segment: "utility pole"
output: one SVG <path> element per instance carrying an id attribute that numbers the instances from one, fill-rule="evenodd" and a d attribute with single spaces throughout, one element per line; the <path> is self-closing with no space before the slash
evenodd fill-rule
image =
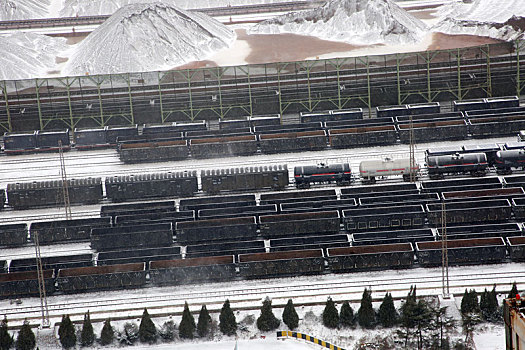
<path id="1" fill-rule="evenodd" d="M 49 313 L 48 308 L 46 292 L 45 287 L 45 279 L 44 279 L 42 263 L 40 251 L 39 239 L 38 230 L 35 230 L 34 235 L 35 250 L 37 266 L 37 277 L 38 281 L 40 302 L 42 317 L 42 327 L 45 328 L 50 327 Z"/>
<path id="2" fill-rule="evenodd" d="M 441 229 L 442 257 L 442 289 L 443 295 L 446 299 L 450 295 L 449 286 L 448 260 L 448 246 L 447 235 L 446 208 L 445 199 L 442 197 Z"/>
<path id="3" fill-rule="evenodd" d="M 413 117 L 410 113 L 409 122 L 409 158 L 410 160 L 409 165 L 410 169 L 409 172 L 410 178 L 410 182 L 413 183 L 416 181 L 417 177 L 416 171 L 415 150 L 415 140 L 413 126 Z"/>
<path id="4" fill-rule="evenodd" d="M 71 220 L 72 216 L 71 211 L 70 201 L 68 189 L 68 185 L 66 171 L 64 158 L 62 144 L 61 140 L 58 141 L 59 148 L 60 168 L 62 187 L 63 200 L 65 211 L 66 220 Z"/>

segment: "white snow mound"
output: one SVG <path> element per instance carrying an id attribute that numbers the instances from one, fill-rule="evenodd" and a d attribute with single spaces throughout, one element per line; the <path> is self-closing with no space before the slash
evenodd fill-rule
<path id="1" fill-rule="evenodd" d="M 151 0 L 65 0 L 64 4 L 59 14 L 64 17 L 96 15 L 109 15 L 114 13 L 120 8 L 126 5 L 141 3 L 151 3 Z M 176 6 L 185 9 L 194 9 L 220 7 L 225 7 L 231 5 L 243 5 L 256 3 L 261 4 L 281 2 L 290 1 L 288 0 L 260 0 L 256 1 L 252 0 L 237 0 L 233 1 L 229 0 L 164 0 L 161 2 L 167 5 Z"/>
<path id="2" fill-rule="evenodd" d="M 0 58 L 0 80 L 7 80 L 24 79 L 47 76 L 47 72 L 56 68 L 56 56 L 62 51 L 66 50 L 68 46 L 65 38 L 56 38 L 34 33 L 29 33 L 18 32 L 5 36 L 0 36 L 0 46 L 2 49 L 2 54 Z"/>
<path id="3" fill-rule="evenodd" d="M 44 15 L 48 13 L 48 8 L 50 4 L 50 0 L 0 0 L 0 21 L 16 20 L 25 19 L 41 18 L 46 16 Z"/>
<path id="4" fill-rule="evenodd" d="M 119 10 L 80 43 L 61 72 L 66 75 L 102 74 L 111 73 L 153 71 L 169 69 L 192 61 L 203 60 L 220 50 L 229 47 L 236 38 L 236 34 L 221 23 L 202 13 L 185 11 L 179 8 L 160 3 L 127 5 Z"/>
<path id="5" fill-rule="evenodd" d="M 442 6 L 438 13 L 444 16 L 431 30 L 448 34 L 460 34 L 484 36 L 502 40 L 512 40 L 523 38 L 525 31 L 525 0 L 476 0 L 469 4 L 451 4 Z"/>
<path id="6" fill-rule="evenodd" d="M 419 42 L 426 32 L 427 28 L 423 22 L 408 13 L 390 0 L 331 0 L 321 7 L 316 9 L 290 13 L 267 20 L 260 23 L 249 30 L 249 34 L 267 34 L 290 33 L 313 36 L 328 40 L 340 41 L 360 45 L 381 44 L 385 43 L 394 44 Z"/>

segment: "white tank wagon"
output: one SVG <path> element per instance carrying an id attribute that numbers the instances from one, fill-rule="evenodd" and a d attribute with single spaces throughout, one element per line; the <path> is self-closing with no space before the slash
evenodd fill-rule
<path id="1" fill-rule="evenodd" d="M 410 181 L 410 159 L 406 158 L 400 159 L 393 159 L 387 158 L 383 160 L 366 160 L 361 162 L 359 168 L 359 172 L 361 179 L 365 182 L 369 182 L 374 183 L 377 177 L 397 176 L 402 175 L 405 181 Z M 418 164 L 416 163 L 412 170 L 417 178 L 419 174 L 420 169 Z"/>

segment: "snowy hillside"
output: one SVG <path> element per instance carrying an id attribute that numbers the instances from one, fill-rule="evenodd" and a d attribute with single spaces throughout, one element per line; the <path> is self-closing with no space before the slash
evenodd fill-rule
<path id="1" fill-rule="evenodd" d="M 56 67 L 55 57 L 62 51 L 67 49 L 66 38 L 55 38 L 43 35 L 32 33 L 24 33 L 18 32 L 7 36 L 0 36 L 0 46 L 2 49 L 2 57 L 0 67 L 0 80 L 5 79 L 22 79 L 48 76 L 47 71 L 52 70 Z"/>
<path id="2" fill-rule="evenodd" d="M 249 30 L 249 34 L 265 34 L 290 33 L 315 36 L 328 40 L 342 41 L 352 44 L 365 45 L 385 43 L 403 43 L 419 41 L 426 32 L 425 24 L 408 13 L 390 0 L 332 0 L 320 8 L 286 14 L 260 23 Z"/>
<path id="3" fill-rule="evenodd" d="M 445 17 L 433 27 L 433 31 L 449 34 L 465 34 L 485 36 L 503 40 L 513 40 L 522 37 L 525 31 L 525 1 L 521 0 L 475 0 L 470 4 L 455 3 L 443 6 L 439 13 Z"/>
<path id="4" fill-rule="evenodd" d="M 45 17 L 48 11 L 48 7 L 51 0 L 3 0 L 0 3 L 0 21 L 23 19 Z"/>
<path id="5" fill-rule="evenodd" d="M 120 8 L 128 4 L 145 3 L 151 2 L 151 0 L 65 0 L 64 5 L 60 13 L 61 16 L 77 16 L 111 14 Z M 257 3 L 258 4 L 282 2 L 287 0 L 162 0 L 164 4 L 175 6 L 185 9 L 207 8 L 216 7 L 224 7 L 230 5 L 236 6 L 241 5 Z"/>
<path id="6" fill-rule="evenodd" d="M 118 11 L 80 43 L 62 71 L 66 75 L 77 75 L 107 73 L 148 71 L 169 69 L 196 60 L 203 60 L 212 54 L 231 45 L 236 37 L 235 33 L 222 24 L 206 15 L 195 12 L 189 12 L 179 8 L 159 3 L 127 5 Z"/>

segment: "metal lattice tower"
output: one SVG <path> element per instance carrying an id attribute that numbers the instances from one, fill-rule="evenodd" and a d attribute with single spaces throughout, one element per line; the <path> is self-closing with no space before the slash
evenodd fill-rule
<path id="1" fill-rule="evenodd" d="M 68 189 L 68 185 L 65 164 L 63 152 L 62 143 L 59 139 L 58 143 L 59 147 L 60 166 L 60 170 L 62 183 L 62 187 L 63 201 L 65 209 L 66 220 L 71 220 L 72 216 L 71 211 L 70 201 Z"/>
<path id="2" fill-rule="evenodd" d="M 49 315 L 45 285 L 45 281 L 44 279 L 42 263 L 40 251 L 39 238 L 38 232 L 39 231 L 35 230 L 34 237 L 35 247 L 35 251 L 37 266 L 37 277 L 38 281 L 40 302 L 42 317 L 42 327 L 49 327 L 50 325 Z"/>
<path id="3" fill-rule="evenodd" d="M 410 147 L 409 152 L 409 160 L 410 158 L 409 167 L 410 167 L 409 172 L 410 178 L 410 182 L 415 182 L 417 178 L 416 170 L 415 151 L 415 142 L 413 126 L 413 119 L 412 115 L 410 115 L 409 124 L 409 143 Z"/>
<path id="4" fill-rule="evenodd" d="M 449 287 L 448 259 L 448 244 L 447 237 L 446 206 L 444 198 L 442 202 L 441 229 L 442 256 L 442 286 L 443 296 L 447 298 L 450 294 Z"/>

